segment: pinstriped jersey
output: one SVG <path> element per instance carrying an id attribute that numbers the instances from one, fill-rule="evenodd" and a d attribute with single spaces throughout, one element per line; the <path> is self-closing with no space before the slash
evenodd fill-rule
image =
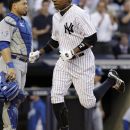
<path id="1" fill-rule="evenodd" d="M 84 37 L 88 37 L 96 32 L 96 30 L 91 21 L 90 17 L 88 13 L 77 6 L 76 5 L 72 5 L 72 6 L 63 16 L 59 13 L 61 12 L 56 13 L 53 17 L 53 24 L 52 39 L 58 41 L 59 43 L 59 48 L 61 52 L 66 52 L 66 51 L 74 49 L 76 47 L 83 41 Z"/>
<path id="2" fill-rule="evenodd" d="M 31 46 L 32 42 L 32 41 L 29 42 L 30 46 L 29 44 L 29 49 L 27 46 L 24 39 L 24 35 L 23 37 L 22 35 L 19 28 L 18 27 L 16 22 L 12 17 L 8 16 L 6 16 L 5 19 L 3 19 L 0 23 L 0 41 L 6 41 L 10 43 L 10 47 L 11 53 L 14 53 L 27 56 L 30 53 L 32 45 Z M 28 29 L 26 21 L 23 19 L 21 19 L 19 23 L 19 25 L 22 29 L 23 27 L 23 30 L 28 30 L 28 31 L 31 37 L 31 30 L 29 29 Z M 15 17 L 17 17 L 16 15 Z M 31 39 L 33 38 L 29 38 Z"/>
<path id="3" fill-rule="evenodd" d="M 70 60 L 64 61 L 60 57 L 55 66 L 53 74 L 53 79 L 51 95 L 51 102 L 54 104 L 64 102 L 64 97 L 66 94 L 68 89 L 72 83 L 73 83 L 79 97 L 79 99 L 82 105 L 87 108 L 93 107 L 95 104 L 96 100 L 93 94 L 94 85 L 95 67 L 95 58 L 90 48 L 83 51 L 84 55 L 80 57 L 77 56 L 76 58 Z M 70 9 L 62 16 L 61 17 L 60 13 L 56 13 L 53 17 L 53 24 L 52 39 L 58 41 L 59 43 L 59 48 L 62 54 L 73 49 L 76 47 L 83 41 L 84 37 L 88 37 L 96 32 L 95 28 L 94 27 L 91 22 L 90 16 L 85 11 L 74 5 L 72 5 Z"/>

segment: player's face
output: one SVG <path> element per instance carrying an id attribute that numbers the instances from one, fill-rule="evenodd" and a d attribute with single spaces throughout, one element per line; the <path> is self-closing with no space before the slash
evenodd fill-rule
<path id="1" fill-rule="evenodd" d="M 68 6 L 71 2 L 69 1 L 71 0 L 52 0 L 54 3 L 54 7 L 55 5 L 56 10 L 61 10 Z"/>
<path id="2" fill-rule="evenodd" d="M 51 3 L 48 2 L 44 2 L 42 5 L 42 10 L 41 8 L 42 12 L 48 12 L 49 8 L 49 4 Z"/>
<path id="3" fill-rule="evenodd" d="M 16 3 L 15 7 L 15 11 L 21 16 L 26 16 L 28 11 L 28 9 L 27 0 L 20 0 L 20 1 Z"/>
<path id="4" fill-rule="evenodd" d="M 105 4 L 104 2 L 100 2 L 98 5 L 98 11 L 101 13 L 105 12 L 106 9 Z"/>

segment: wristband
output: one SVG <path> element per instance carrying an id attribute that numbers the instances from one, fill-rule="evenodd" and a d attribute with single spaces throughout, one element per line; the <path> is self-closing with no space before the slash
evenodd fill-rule
<path id="1" fill-rule="evenodd" d="M 86 44 L 82 42 L 79 46 L 78 44 L 78 47 L 80 51 L 84 51 L 84 50 L 89 48 L 90 47 Z"/>
<path id="2" fill-rule="evenodd" d="M 13 62 L 8 62 L 7 65 L 9 68 L 14 68 L 14 66 Z"/>
<path id="3" fill-rule="evenodd" d="M 9 42 L 4 41 L 0 41 L 0 51 L 5 50 L 3 49 L 9 48 Z"/>

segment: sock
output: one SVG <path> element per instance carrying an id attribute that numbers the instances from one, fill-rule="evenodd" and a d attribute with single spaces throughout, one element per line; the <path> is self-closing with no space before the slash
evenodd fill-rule
<path id="1" fill-rule="evenodd" d="M 105 94 L 115 83 L 115 79 L 109 78 L 108 78 L 100 85 L 102 86 L 96 87 L 93 91 L 93 92 L 96 98 L 96 102 L 98 102 Z"/>
<path id="2" fill-rule="evenodd" d="M 66 103 L 59 103 L 57 104 L 53 104 L 53 109 L 58 122 L 58 125 L 61 130 L 68 130 L 69 126 L 69 125 L 68 121 L 69 123 L 68 118 L 68 110 L 65 104 Z"/>

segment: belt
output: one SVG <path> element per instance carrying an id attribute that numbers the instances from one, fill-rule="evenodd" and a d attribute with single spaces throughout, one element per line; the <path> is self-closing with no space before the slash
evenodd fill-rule
<path id="1" fill-rule="evenodd" d="M 84 53 L 83 52 L 75 55 L 74 55 L 73 59 L 84 56 Z"/>
<path id="2" fill-rule="evenodd" d="M 28 61 L 28 57 L 26 56 L 13 54 L 11 55 L 12 59 L 16 59 L 21 61 L 26 62 Z"/>

